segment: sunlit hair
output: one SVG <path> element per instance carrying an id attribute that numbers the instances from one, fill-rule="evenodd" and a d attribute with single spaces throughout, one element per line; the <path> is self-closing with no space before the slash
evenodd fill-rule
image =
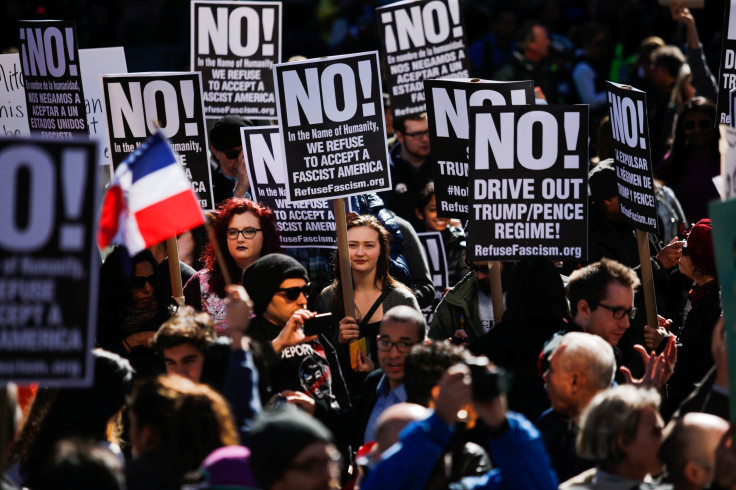
<path id="1" fill-rule="evenodd" d="M 632 269 L 614 260 L 604 258 L 599 261 L 576 270 L 571 274 L 567 287 L 567 295 L 570 306 L 571 314 L 574 318 L 578 311 L 577 307 L 579 300 L 586 300 L 591 310 L 595 310 L 606 295 L 608 284 L 614 280 L 622 285 L 634 289 L 640 286 L 640 280 Z"/>
<path id="2" fill-rule="evenodd" d="M 362 227 L 370 228 L 378 233 L 378 240 L 380 247 L 380 252 L 376 266 L 376 275 L 375 279 L 377 288 L 382 289 L 385 287 L 404 287 L 401 283 L 395 280 L 389 273 L 389 266 L 390 260 L 389 256 L 392 238 L 391 234 L 386 229 L 377 218 L 371 215 L 358 215 L 350 212 L 347 217 L 347 229 Z M 341 276 L 339 256 L 336 252 L 334 263 L 334 275 L 335 279 L 328 289 L 335 289 L 333 304 L 333 311 L 342 311 L 343 304 Z"/>
<path id="3" fill-rule="evenodd" d="M 158 330 L 153 339 L 152 346 L 159 354 L 163 354 L 164 349 L 171 348 L 187 343 L 192 345 L 204 354 L 217 337 L 213 321 L 209 314 L 202 312 L 198 312 L 189 306 L 179 308 L 175 315 L 164 323 Z"/>
<path id="4" fill-rule="evenodd" d="M 242 272 L 228 252 L 227 237 L 227 230 L 233 216 L 251 212 L 259 218 L 259 226 L 263 231 L 263 244 L 260 255 L 261 257 L 272 253 L 276 253 L 281 251 L 279 236 L 276 226 L 275 215 L 269 207 L 247 199 L 231 198 L 224 201 L 218 206 L 212 223 L 213 231 L 223 255 L 232 280 L 238 282 L 241 276 Z M 210 272 L 210 288 L 220 297 L 225 297 L 225 280 L 218 263 L 212 243 L 208 243 L 203 253 L 202 260 L 205 266 Z"/>

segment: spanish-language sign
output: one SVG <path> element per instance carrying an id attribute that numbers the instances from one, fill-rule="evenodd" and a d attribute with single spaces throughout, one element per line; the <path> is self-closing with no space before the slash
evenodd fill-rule
<path id="1" fill-rule="evenodd" d="M 30 136 L 27 107 L 25 96 L 24 81 L 20 63 L 20 59 L 18 53 L 0 54 L 0 136 L 12 137 L 23 136 Z"/>
<path id="2" fill-rule="evenodd" d="M 544 106 L 470 107 L 470 177 L 468 255 L 473 260 L 514 260 L 526 256 L 542 256 L 557 260 L 587 258 L 587 239 L 588 109 L 586 105 L 565 106 Z"/>
<path id="3" fill-rule="evenodd" d="M 387 81 L 394 117 L 401 117 L 426 112 L 425 95 L 422 80 L 436 78 L 469 78 L 471 66 L 467 53 L 467 45 L 459 0 L 406 0 L 376 9 L 381 41 L 382 55 L 388 68 Z"/>
<path id="4" fill-rule="evenodd" d="M 468 186 L 469 125 L 468 110 L 470 106 L 522 105 L 534 103 L 534 87 L 532 81 L 509 82 L 496 82 L 474 79 L 460 80 L 425 80 L 424 84 L 427 101 L 427 112 L 433 161 L 433 174 L 435 185 L 438 216 L 467 220 L 468 210 L 467 200 Z"/>
<path id="5" fill-rule="evenodd" d="M 382 93 L 378 60 L 376 51 L 275 65 L 274 70 L 278 101 L 278 118 L 287 172 L 286 186 L 288 198 L 291 202 L 343 197 L 391 189 L 385 133 Z"/>
<path id="6" fill-rule="evenodd" d="M 656 199 L 654 193 L 653 175 L 646 107 L 646 94 L 640 90 L 606 81 L 609 112 L 613 136 L 613 146 L 618 184 L 620 210 L 624 220 L 635 228 L 650 232 L 657 233 L 657 220 Z"/>
<path id="7" fill-rule="evenodd" d="M 205 115 L 209 117 L 221 117 L 227 115 L 238 115 L 251 119 L 272 119 L 276 117 L 276 109 L 272 65 L 281 62 L 281 49 L 282 17 L 281 2 L 257 1 L 193 1 L 191 5 L 191 69 L 202 73 Z"/>
<path id="8" fill-rule="evenodd" d="M 37 381 L 62 387 L 88 386 L 93 379 L 91 350 L 94 346 L 97 311 L 98 257 L 94 245 L 97 178 L 96 151 L 94 142 L 66 141 L 49 141 L 9 138 L 0 140 L 0 267 L 0 383 Z"/>
<path id="9" fill-rule="evenodd" d="M 207 140 L 201 95 L 200 73 L 180 72 L 155 73 L 140 73 L 102 76 L 103 101 L 108 132 L 108 139 L 113 167 L 117 166 L 148 137 L 156 131 L 158 126 L 170 143 L 192 184 L 193 190 L 198 194 L 200 205 L 204 211 L 214 210 L 210 168 L 207 151 Z"/>
<path id="10" fill-rule="evenodd" d="M 731 107 L 731 102 L 730 91 L 736 88 L 736 0 L 725 0 L 725 5 L 724 20 L 722 32 L 722 47 L 720 67 L 720 72 L 718 81 L 717 124 L 729 124 L 734 126 L 730 111 Z"/>
<path id="11" fill-rule="evenodd" d="M 252 193 L 254 201 L 264 203 L 272 209 L 275 215 L 277 227 L 280 233 L 280 244 L 285 248 L 311 247 L 316 248 L 336 248 L 335 217 L 328 202 L 324 200 L 317 200 L 301 203 L 289 203 L 286 198 L 286 167 L 284 163 L 278 126 L 241 127 L 243 153 Z"/>
<path id="12" fill-rule="evenodd" d="M 20 54 L 29 118 L 30 134 L 50 139 L 71 139 L 76 135 L 88 135 L 88 131 L 79 57 L 77 47 L 74 21 L 19 21 Z"/>
<path id="13" fill-rule="evenodd" d="M 90 138 L 98 141 L 98 151 L 99 155 L 97 161 L 99 165 L 110 165 L 111 161 L 109 148 L 107 146 L 107 131 L 103 108 L 100 75 L 127 73 L 127 68 L 124 50 L 122 47 L 112 47 L 110 48 L 84 49 L 79 50 L 83 89 L 84 89 L 87 120 Z"/>

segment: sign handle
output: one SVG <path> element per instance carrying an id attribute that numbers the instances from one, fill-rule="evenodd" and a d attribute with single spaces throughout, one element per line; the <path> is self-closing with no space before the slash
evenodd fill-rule
<path id="1" fill-rule="evenodd" d="M 491 288 L 492 303 L 493 307 L 494 324 L 499 323 L 503 315 L 504 311 L 503 295 L 501 277 L 501 263 L 498 261 L 488 261 L 489 277 Z"/>
<path id="2" fill-rule="evenodd" d="M 642 276 L 642 286 L 644 295 L 647 318 L 647 325 L 651 328 L 658 329 L 657 312 L 657 307 L 656 303 L 652 269 L 650 259 L 647 232 L 636 228 L 636 233 Z"/>
<path id="3" fill-rule="evenodd" d="M 355 310 L 353 292 L 352 276 L 350 262 L 347 237 L 346 214 L 345 203 L 342 198 L 332 199 L 336 224 L 336 228 L 338 255 L 340 267 L 343 301 L 345 315 L 355 317 Z"/>
<path id="4" fill-rule="evenodd" d="M 184 306 L 184 301 L 181 277 L 179 265 L 178 245 L 176 236 L 166 239 L 166 245 L 168 257 L 168 264 L 171 283 L 172 297 L 179 307 Z"/>

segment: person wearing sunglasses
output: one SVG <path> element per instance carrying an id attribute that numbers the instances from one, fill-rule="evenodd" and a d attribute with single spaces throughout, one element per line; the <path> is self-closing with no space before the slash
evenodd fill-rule
<path id="1" fill-rule="evenodd" d="M 208 243 L 203 254 L 205 268 L 197 272 L 184 286 L 185 303 L 199 311 L 205 311 L 212 316 L 219 336 L 227 335 L 229 331 L 225 315 L 225 281 L 221 267 L 227 268 L 232 281 L 239 281 L 245 269 L 262 256 L 280 251 L 280 245 L 274 212 L 269 208 L 247 199 L 229 198 L 218 207 L 212 220 L 213 233 L 217 238 L 225 263 L 220 264 L 212 244 Z"/>
<path id="2" fill-rule="evenodd" d="M 241 132 L 239 128 L 251 125 L 240 116 L 228 115 L 216 121 L 209 133 L 209 139 L 211 146 L 211 153 L 218 165 L 212 164 L 212 180 L 215 206 L 232 197 L 250 198 L 249 183 L 242 150 Z"/>
<path id="3" fill-rule="evenodd" d="M 98 311 L 98 325 L 97 342 L 98 346 L 127 358 L 135 369 L 138 376 L 160 372 L 163 367 L 150 345 L 157 330 L 172 314 L 172 300 L 162 296 L 155 274 L 157 264 L 150 251 L 146 250 L 129 259 L 130 276 L 126 279 L 124 260 L 120 251 L 110 254 L 100 270 L 100 293 Z"/>
<path id="4" fill-rule="evenodd" d="M 708 217 L 708 203 L 712 200 L 719 199 L 719 194 L 712 181 L 713 177 L 719 175 L 721 158 L 719 150 L 720 133 L 715 126 L 716 108 L 713 102 L 703 97 L 695 97 L 684 104 L 678 116 L 674 129 L 674 136 L 671 149 L 656 168 L 655 176 L 673 189 L 682 206 L 688 221 L 695 224 L 699 219 Z"/>
<path id="5" fill-rule="evenodd" d="M 253 302 L 254 317 L 248 329 L 248 334 L 260 347 L 263 353 L 262 364 L 259 368 L 261 397 L 265 404 L 283 401 L 299 406 L 333 428 L 341 418 L 341 410 L 348 410 L 349 400 L 335 350 L 324 335 L 306 336 L 303 329 L 306 322 L 317 314 L 306 309 L 310 287 L 308 274 L 302 265 L 292 257 L 282 254 L 270 254 L 254 262 L 243 274 L 243 284 Z"/>

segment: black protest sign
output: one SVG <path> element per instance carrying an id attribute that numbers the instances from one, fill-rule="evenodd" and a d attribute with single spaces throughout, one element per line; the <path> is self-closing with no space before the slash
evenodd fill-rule
<path id="1" fill-rule="evenodd" d="M 102 87 L 109 146 L 114 169 L 159 127 L 164 136 L 169 140 L 179 162 L 183 166 L 204 211 L 214 210 L 212 194 L 211 176 L 207 150 L 207 140 L 201 95 L 200 73 L 166 73 L 144 73 L 109 75 L 102 76 Z"/>
<path id="2" fill-rule="evenodd" d="M 718 124 L 728 124 L 736 126 L 732 121 L 731 116 L 731 97 L 730 92 L 736 88 L 736 2 L 733 0 L 726 0 L 725 5 L 724 20 L 722 32 L 722 45 L 720 67 L 720 71 L 718 83 L 717 118 L 716 120 Z"/>
<path id="3" fill-rule="evenodd" d="M 510 82 L 493 82 L 475 79 L 461 80 L 425 80 L 424 85 L 425 89 L 432 155 L 434 162 L 433 169 L 438 215 L 443 217 L 467 219 L 468 213 L 467 197 L 468 189 L 469 121 L 468 108 L 472 106 L 493 106 L 534 104 L 534 89 L 532 81 Z"/>
<path id="4" fill-rule="evenodd" d="M 570 259 L 585 259 L 587 255 L 587 211 L 588 107 L 583 105 L 569 106 L 538 106 L 470 107 L 470 177 L 468 255 L 473 260 L 517 260 L 525 256 L 542 256 L 557 260 Z"/>
<path id="5" fill-rule="evenodd" d="M 255 201 L 264 203 L 272 209 L 276 217 L 281 246 L 285 248 L 311 247 L 316 248 L 336 248 L 335 218 L 328 201 L 318 200 L 301 203 L 289 203 L 286 198 L 286 167 L 283 160 L 279 126 L 241 127 L 243 152 L 252 194 Z"/>
<path id="6" fill-rule="evenodd" d="M 238 1 L 193 1 L 191 5 L 191 70 L 202 72 L 203 96 L 206 117 L 218 117 L 236 115 L 251 119 L 275 119 L 276 109 L 272 65 L 281 61 L 281 2 L 257 1 L 252 2 Z"/>
<path id="7" fill-rule="evenodd" d="M 97 178 L 96 152 L 95 143 L 75 141 L 46 141 L 23 139 L 0 139 L 0 270 L 0 384 L 7 381 L 22 382 L 37 381 L 67 387 L 89 385 L 93 379 L 91 349 L 94 345 L 97 310 L 98 256 L 94 243 Z"/>
<path id="8" fill-rule="evenodd" d="M 274 66 L 278 103 L 279 123 L 288 177 L 286 181 L 288 198 L 291 202 L 343 197 L 390 189 L 390 175 L 386 143 L 381 86 L 377 51 L 278 65 Z"/>
<path id="9" fill-rule="evenodd" d="M 449 285 L 448 265 L 442 235 L 440 232 L 423 232 L 417 234 L 423 246 L 429 263 L 430 272 L 436 291 L 443 292 Z"/>
<path id="10" fill-rule="evenodd" d="M 657 214 L 653 178 L 646 107 L 646 94 L 639 90 L 606 81 L 609 112 L 613 136 L 613 146 L 618 184 L 619 205 L 623 219 L 633 227 L 649 232 L 657 233 Z"/>
<path id="11" fill-rule="evenodd" d="M 73 21 L 20 21 L 19 25 L 20 33 L 21 58 L 31 134 L 50 139 L 71 139 L 76 135 L 88 135 L 85 107 L 75 29 Z"/>
<path id="12" fill-rule="evenodd" d="M 467 53 L 467 44 L 459 0 L 406 0 L 376 9 L 380 34 L 382 53 L 388 72 L 387 81 L 394 117 L 403 117 L 413 114 L 418 114 L 426 111 L 425 96 L 422 80 L 436 78 L 469 78 L 471 66 Z"/>

